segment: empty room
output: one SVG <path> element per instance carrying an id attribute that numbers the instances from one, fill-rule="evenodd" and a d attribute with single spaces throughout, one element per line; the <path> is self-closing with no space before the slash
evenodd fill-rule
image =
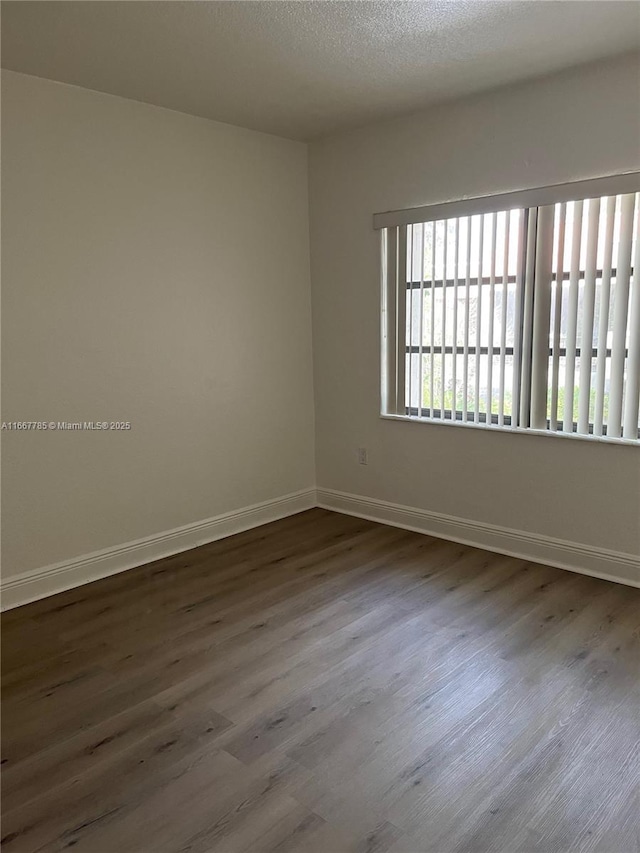
<path id="1" fill-rule="evenodd" d="M 1 842 L 2 853 L 571 853 L 640 853 L 640 1 L 621 0 L 2 0 L 2 575 L 2 691 Z"/>

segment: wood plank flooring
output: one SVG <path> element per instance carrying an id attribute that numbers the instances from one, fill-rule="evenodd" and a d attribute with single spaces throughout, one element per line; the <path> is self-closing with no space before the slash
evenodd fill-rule
<path id="1" fill-rule="evenodd" d="M 639 590 L 316 509 L 5 613 L 2 622 L 3 704 L 2 853 L 72 850 L 87 853 L 297 853 L 483 853 L 487 851 L 637 853 L 639 846 Z"/>

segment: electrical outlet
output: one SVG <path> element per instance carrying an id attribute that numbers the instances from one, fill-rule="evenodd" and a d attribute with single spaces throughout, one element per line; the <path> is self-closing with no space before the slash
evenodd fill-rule
<path id="1" fill-rule="evenodd" d="M 368 465 L 368 456 L 367 449 L 363 447 L 358 448 L 358 460 L 359 464 L 364 465 Z"/>

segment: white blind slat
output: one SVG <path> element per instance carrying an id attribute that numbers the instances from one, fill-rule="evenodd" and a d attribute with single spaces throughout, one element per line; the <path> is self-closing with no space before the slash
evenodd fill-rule
<path id="1" fill-rule="evenodd" d="M 591 384 L 593 333 L 595 305 L 596 271 L 598 242 L 600 218 L 600 199 L 591 199 L 588 203 L 588 223 L 585 279 L 583 296 L 579 390 L 578 432 L 587 435 L 589 431 L 589 419 Z"/>
<path id="2" fill-rule="evenodd" d="M 424 358 L 423 350 L 424 332 L 424 286 L 425 274 L 424 265 L 425 234 L 426 224 L 420 224 L 420 246 L 419 250 L 420 264 L 420 304 L 419 329 L 419 414 L 422 414 L 423 404 Z"/>
<path id="3" fill-rule="evenodd" d="M 506 352 L 507 320 L 509 289 L 508 277 L 509 271 L 510 236 L 510 224 L 511 218 L 510 213 L 506 211 L 505 216 L 504 243 L 501 306 L 500 349 L 498 423 L 499 427 L 504 425 L 505 389 Z"/>
<path id="4" fill-rule="evenodd" d="M 453 355 L 452 356 L 452 386 L 453 392 L 452 415 L 454 420 L 457 407 L 457 371 L 458 321 L 458 289 L 459 267 L 459 249 L 460 227 L 460 221 L 457 217 L 455 221 L 454 242 L 454 273 L 453 296 L 453 317 L 452 340 Z"/>
<path id="5" fill-rule="evenodd" d="M 397 373 L 396 390 L 396 400 L 395 411 L 399 414 L 405 414 L 405 376 L 406 354 L 406 334 L 403 333 L 406 328 L 406 265 L 407 255 L 406 251 L 407 231 L 407 226 L 402 226 L 397 229 L 398 235 L 398 247 L 396 253 L 397 260 L 396 283 L 396 308 L 397 326 L 396 349 L 396 369 Z"/>
<path id="6" fill-rule="evenodd" d="M 629 320 L 629 327 L 631 331 L 629 346 L 627 369 L 627 378 L 625 394 L 623 437 L 630 439 L 638 439 L 638 423 L 640 399 L 640 194 L 636 194 L 635 203 L 635 247 L 631 288 Z"/>
<path id="7" fill-rule="evenodd" d="M 442 277 L 443 281 L 442 294 L 441 335 L 442 350 L 441 353 L 441 417 L 444 421 L 446 407 L 445 403 L 446 383 L 446 354 L 445 356 L 447 318 L 446 309 L 446 296 L 448 288 L 444 284 L 447 279 L 447 263 L 448 259 L 447 255 L 448 239 L 448 224 L 445 220 L 443 223 L 443 270 Z"/>
<path id="8" fill-rule="evenodd" d="M 564 264 L 565 233 L 566 225 L 566 203 L 561 203 L 558 213 L 558 223 L 556 261 L 556 275 L 554 309 L 554 320 L 552 340 L 551 398 L 550 407 L 550 428 L 555 431 L 558 427 L 558 410 L 560 349 Z"/>
<path id="9" fill-rule="evenodd" d="M 381 332 L 382 347 L 381 360 L 382 372 L 381 397 L 383 412 L 394 413 L 396 409 L 396 394 L 395 385 L 397 377 L 396 358 L 396 337 L 397 333 L 396 300 L 397 278 L 397 260 L 396 256 L 398 240 L 397 228 L 383 229 L 381 244 L 382 291 Z"/>
<path id="10" fill-rule="evenodd" d="M 488 334 L 487 377 L 487 402 L 486 406 L 487 418 L 487 422 L 491 422 L 492 418 L 493 360 L 494 334 L 495 294 L 496 270 L 497 226 L 497 213 L 492 213 L 491 218 L 491 250 L 490 269 L 489 302 L 488 317 L 489 315 Z"/>
<path id="11" fill-rule="evenodd" d="M 522 318 L 524 291 L 525 249 L 525 239 L 529 212 L 519 211 L 518 239 L 516 256 L 517 262 L 517 267 L 515 291 L 514 336 L 514 353 L 512 377 L 512 425 L 520 424 L 520 377 L 521 365 L 520 350 L 522 342 Z"/>
<path id="12" fill-rule="evenodd" d="M 533 332 L 531 378 L 531 427 L 537 429 L 545 429 L 547 416 L 547 384 L 549 353 L 549 331 L 551 300 L 551 276 L 554 220 L 555 210 L 553 206 L 547 206 L 539 209 L 536 250 L 535 288 L 533 310 Z"/>
<path id="13" fill-rule="evenodd" d="M 406 307 L 407 319 L 407 328 L 406 341 L 409 345 L 409 351 L 405 353 L 406 375 L 407 392 L 406 397 L 406 403 L 410 408 L 413 403 L 413 386 L 412 382 L 413 372 L 413 307 L 414 298 L 413 293 L 413 288 L 407 288 L 407 282 L 405 281 L 405 290 L 408 303 Z M 407 276 L 408 282 L 413 282 L 414 274 L 414 225 L 407 225 L 407 234 L 408 264 Z"/>
<path id="14" fill-rule="evenodd" d="M 573 432 L 573 410 L 575 379 L 577 335 L 577 323 L 579 292 L 580 256 L 584 201 L 577 201 L 573 206 L 573 223 L 571 241 L 571 254 L 569 288 L 567 311 L 566 351 L 565 364 L 564 406 L 563 419 L 563 431 L 568 432 Z"/>
<path id="15" fill-rule="evenodd" d="M 466 221 L 467 232 L 466 253 L 465 286 L 465 307 L 464 330 L 463 384 L 462 419 L 466 423 L 468 415 L 468 393 L 469 371 L 469 342 L 470 320 L 470 289 L 471 267 L 471 239 L 472 235 L 471 230 L 471 218 L 467 216 Z"/>
<path id="16" fill-rule="evenodd" d="M 607 360 L 608 333 L 610 306 L 611 274 L 613 255 L 615 217 L 617 201 L 617 197 L 613 196 L 606 199 L 603 270 L 600 293 L 597 354 L 596 366 L 594 420 L 593 433 L 597 436 L 603 436 L 604 412 L 604 397 Z"/>
<path id="17" fill-rule="evenodd" d="M 609 416 L 607 426 L 607 436 L 620 438 L 622 430 L 622 411 L 624 372 L 629 293 L 631 255 L 635 198 L 631 193 L 621 197 L 620 234 L 616 267 L 614 301 L 609 408 Z"/>
<path id="18" fill-rule="evenodd" d="M 478 267 L 477 278 L 478 282 L 477 291 L 476 328 L 475 343 L 476 347 L 475 362 L 475 388 L 474 401 L 475 405 L 474 414 L 474 422 L 480 423 L 480 402 L 481 344 L 482 302 L 482 294 L 483 288 L 481 283 L 483 275 L 484 237 L 484 216 L 480 216 L 479 220 L 478 249 Z"/>
<path id="19" fill-rule="evenodd" d="M 435 335 L 435 290 L 436 268 L 435 254 L 436 240 L 436 224 L 434 220 L 432 227 L 431 259 L 432 257 L 431 270 L 430 295 L 431 296 L 430 315 L 430 416 L 433 418 L 435 414 L 434 393 L 434 357 Z"/>
<path id="20" fill-rule="evenodd" d="M 527 230 L 523 304 L 523 323 L 521 376 L 520 415 L 520 425 L 527 428 L 530 424 L 531 368 L 531 362 L 533 330 L 533 314 L 536 244 L 536 238 L 538 226 L 538 209 L 529 211 Z"/>

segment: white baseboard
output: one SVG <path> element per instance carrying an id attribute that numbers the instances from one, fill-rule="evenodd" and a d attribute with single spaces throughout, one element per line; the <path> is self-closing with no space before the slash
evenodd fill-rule
<path id="1" fill-rule="evenodd" d="M 492 551 L 640 588 L 640 557 L 480 522 L 328 489 L 317 488 L 317 505 L 323 508 L 422 533 Z"/>
<path id="2" fill-rule="evenodd" d="M 323 488 L 304 490 L 128 543 L 3 579 L 1 585 L 2 610 L 6 610 L 256 527 L 318 506 L 327 509 L 504 554 L 640 588 L 640 558 L 633 555 L 607 550 L 512 529 Z"/>
<path id="3" fill-rule="evenodd" d="M 315 488 L 310 488 L 214 517 L 110 548 L 95 552 L 70 560 L 35 569 L 3 580 L 1 584 L 2 610 L 8 609 L 163 558 L 312 508 L 316 505 Z"/>

